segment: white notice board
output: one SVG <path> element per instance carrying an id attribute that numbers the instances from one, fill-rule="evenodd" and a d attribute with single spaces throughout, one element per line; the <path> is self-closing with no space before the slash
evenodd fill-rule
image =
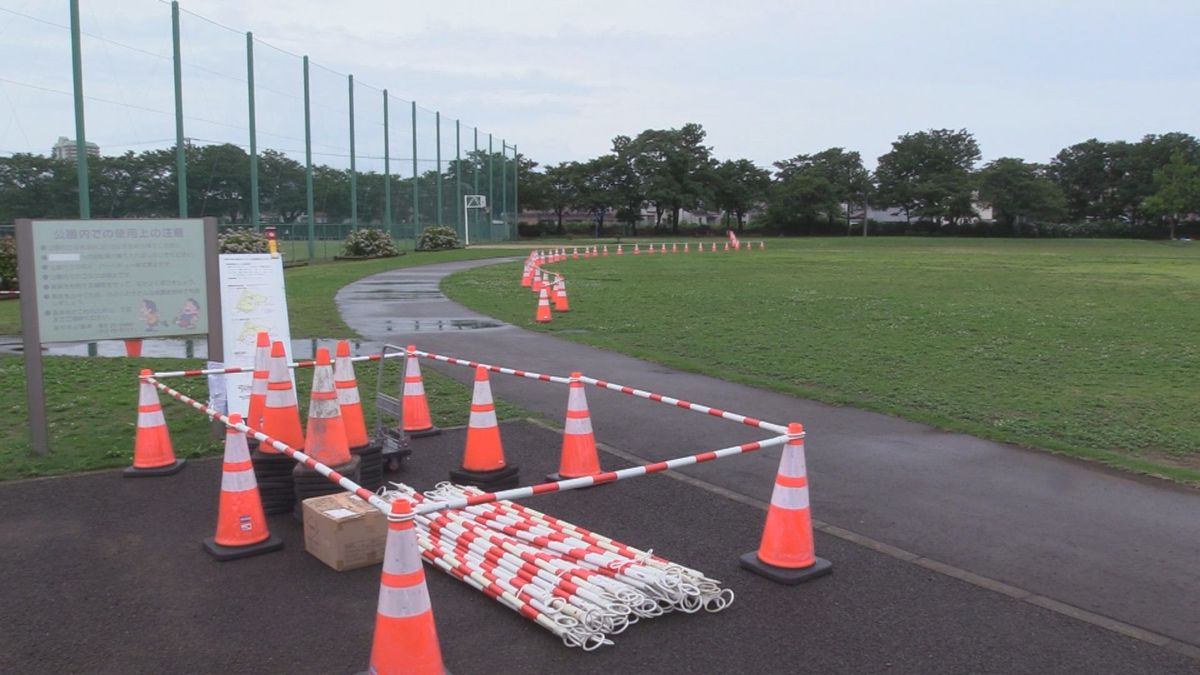
<path id="1" fill-rule="evenodd" d="M 273 341 L 282 341 L 287 351 L 288 361 L 292 360 L 290 331 L 281 257 L 268 254 L 220 254 L 219 262 L 222 320 L 225 362 L 227 367 L 253 368 L 257 333 L 266 330 Z M 229 413 L 247 414 L 252 378 L 251 372 L 226 375 L 225 386 Z"/>

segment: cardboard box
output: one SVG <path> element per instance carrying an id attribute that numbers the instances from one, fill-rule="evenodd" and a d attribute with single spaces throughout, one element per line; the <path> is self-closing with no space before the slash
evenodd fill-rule
<path id="1" fill-rule="evenodd" d="M 386 516 L 372 505 L 347 492 L 310 498 L 303 501 L 303 515 L 306 550 L 335 570 L 344 571 L 381 563 L 383 559 L 387 528 Z"/>

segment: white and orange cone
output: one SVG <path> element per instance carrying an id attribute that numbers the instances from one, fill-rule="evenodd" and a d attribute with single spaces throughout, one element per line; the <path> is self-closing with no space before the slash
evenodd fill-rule
<path id="1" fill-rule="evenodd" d="M 618 244 L 616 248 L 616 255 L 619 256 L 623 255 L 623 248 L 621 244 Z"/>
<path id="2" fill-rule="evenodd" d="M 445 675 L 445 671 L 421 559 L 411 505 L 403 499 L 396 499 L 391 505 L 372 647 L 368 671 L 373 675 Z"/>
<path id="3" fill-rule="evenodd" d="M 689 254 L 689 243 L 685 242 L 683 249 L 683 253 L 687 254 L 688 252 Z"/>
<path id="4" fill-rule="evenodd" d="M 543 286 L 543 282 L 540 268 L 535 268 L 533 273 L 530 287 L 532 292 L 536 294 L 536 293 L 540 292 Z"/>
<path id="5" fill-rule="evenodd" d="M 677 248 L 677 244 L 673 241 L 671 248 L 671 253 L 673 253 L 673 254 L 678 252 Z"/>
<path id="6" fill-rule="evenodd" d="M 740 557 L 741 566 L 778 583 L 792 585 L 827 574 L 832 570 L 831 562 L 815 557 L 804 447 L 804 430 L 801 424 L 793 423 L 788 426 L 789 439 L 784 447 L 759 548 Z"/>
<path id="7" fill-rule="evenodd" d="M 730 251 L 730 245 L 728 241 L 727 240 L 724 244 L 724 252 L 726 252 Z"/>
<path id="8" fill-rule="evenodd" d="M 261 432 L 297 450 L 304 450 L 304 439 L 301 429 L 298 404 L 287 361 L 286 352 L 282 342 L 274 341 L 271 348 L 267 393 L 263 413 Z M 259 452 L 265 454 L 283 454 L 267 443 L 262 443 L 259 448 Z"/>
<path id="9" fill-rule="evenodd" d="M 262 420 L 268 388 L 269 365 L 271 345 L 269 335 L 266 331 L 259 331 L 256 337 L 256 347 L 254 361 L 254 367 L 247 415 L 244 423 L 249 427 L 257 431 L 262 431 Z M 258 439 L 247 437 L 248 444 L 253 449 L 259 445 Z"/>
<path id="10" fill-rule="evenodd" d="M 640 255 L 640 248 L 639 244 L 635 244 L 633 251 L 633 255 Z"/>
<path id="11" fill-rule="evenodd" d="M 602 251 L 601 256 L 604 257 L 608 257 L 609 253 L 607 245 L 604 245 Z"/>
<path id="12" fill-rule="evenodd" d="M 532 257 L 525 262 L 522 275 L 521 286 L 527 288 L 531 286 L 532 282 L 532 273 L 534 266 Z"/>
<path id="13" fill-rule="evenodd" d="M 714 241 L 712 244 L 711 252 L 717 252 L 717 245 Z"/>
<path id="14" fill-rule="evenodd" d="M 601 472 L 599 460 L 592 427 L 581 372 L 574 372 L 570 374 L 569 394 L 564 429 L 559 473 L 549 475 L 550 480 L 560 480 L 596 474 Z"/>
<path id="15" fill-rule="evenodd" d="M 181 470 L 187 464 L 185 459 L 176 459 L 166 423 L 155 386 L 146 380 L 153 372 L 144 368 L 140 373 L 138 410 L 133 465 L 122 472 L 125 477 L 150 477 L 171 475 Z"/>
<path id="16" fill-rule="evenodd" d="M 548 294 L 546 288 L 543 288 L 539 296 L 535 319 L 536 323 L 547 323 L 552 321 L 551 309 Z"/>
<path id="17" fill-rule="evenodd" d="M 425 392 L 415 345 L 408 345 L 407 349 L 402 401 L 403 415 L 403 431 L 414 437 L 425 437 L 440 434 L 441 430 L 433 425 Z"/>
<path id="18" fill-rule="evenodd" d="M 346 340 L 342 340 L 337 343 L 333 369 L 333 378 L 348 445 L 352 451 L 370 445 L 370 438 L 367 431 L 351 355 L 350 343 Z"/>
<path id="19" fill-rule="evenodd" d="M 562 276 L 558 276 L 556 283 L 552 286 L 555 294 L 553 302 L 554 304 L 553 310 L 557 312 L 569 312 L 570 308 L 566 290 L 565 280 Z"/>
<path id="20" fill-rule="evenodd" d="M 519 479 L 518 467 L 507 464 L 504 453 L 487 369 L 479 365 L 476 370 L 469 422 L 461 469 L 450 470 L 450 478 L 454 483 L 475 485 L 489 491 L 516 487 Z"/>
<path id="21" fill-rule="evenodd" d="M 309 412 L 307 417 L 305 454 L 317 461 L 331 467 L 335 467 L 349 463 L 351 459 L 344 421 L 342 417 L 336 389 L 334 383 L 333 371 L 328 349 L 322 347 L 317 350 L 313 374 Z"/>
<path id="22" fill-rule="evenodd" d="M 227 561 L 275 551 L 283 548 L 283 540 L 269 533 L 245 434 L 233 426 L 227 426 L 216 531 L 215 536 L 203 540 L 203 548 L 218 561 Z M 242 424 L 241 414 L 234 413 L 228 417 L 232 425 Z"/>
<path id="23" fill-rule="evenodd" d="M 759 251 L 764 250 L 765 250 L 765 242 L 760 241 Z"/>

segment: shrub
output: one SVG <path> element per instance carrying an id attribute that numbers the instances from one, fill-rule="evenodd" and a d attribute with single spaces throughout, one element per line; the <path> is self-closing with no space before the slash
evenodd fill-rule
<path id="1" fill-rule="evenodd" d="M 269 253 L 268 241 L 265 235 L 248 228 L 227 229 L 218 234 L 219 249 L 221 253 Z"/>
<path id="2" fill-rule="evenodd" d="M 13 290 L 17 289 L 17 257 L 15 239 L 12 237 L 0 237 L 0 290 Z"/>
<path id="3" fill-rule="evenodd" d="M 445 226 L 432 226 L 422 231 L 417 244 L 417 251 L 429 251 L 453 249 L 461 246 L 456 232 L 453 228 Z"/>
<path id="4" fill-rule="evenodd" d="M 346 239 L 343 246 L 343 255 L 358 257 L 390 257 L 400 255 L 389 233 L 380 229 L 365 228 L 352 231 Z"/>

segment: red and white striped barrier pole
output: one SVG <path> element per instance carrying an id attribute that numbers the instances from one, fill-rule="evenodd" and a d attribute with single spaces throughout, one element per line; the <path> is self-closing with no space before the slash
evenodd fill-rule
<path id="1" fill-rule="evenodd" d="M 224 374 L 247 373 L 253 373 L 254 366 L 228 367 L 209 369 L 198 369 L 174 371 L 161 371 L 152 373 L 152 377 L 157 378 L 191 377 Z M 290 362 L 286 366 L 291 369 L 304 368 L 312 368 L 316 365 L 314 360 Z M 350 362 L 378 361 L 382 358 L 381 354 L 362 355 L 350 358 Z M 403 352 L 396 354 L 389 354 L 386 358 L 397 358 L 403 356 Z"/>
<path id="2" fill-rule="evenodd" d="M 456 509 L 503 500 L 512 500 L 555 492 L 561 492 L 614 482 L 706 462 L 730 456 L 749 453 L 765 448 L 784 444 L 790 438 L 785 434 L 776 437 L 648 464 L 576 478 L 549 482 L 518 488 L 451 499 L 443 502 L 430 502 L 417 508 L 417 514 L 422 515 L 445 509 Z"/>
<path id="3" fill-rule="evenodd" d="M 421 357 L 446 363 L 473 368 L 482 367 L 491 372 L 505 374 L 530 379 L 563 384 L 569 384 L 569 378 L 543 374 L 531 371 L 527 371 L 492 365 L 474 361 L 457 358 L 419 350 L 414 350 L 414 354 Z"/>
<path id="4" fill-rule="evenodd" d="M 749 426 L 783 434 L 787 434 L 787 426 L 764 421 L 759 419 L 659 394 L 583 376 L 579 381 L 602 388 L 658 402 L 740 423 Z"/>

